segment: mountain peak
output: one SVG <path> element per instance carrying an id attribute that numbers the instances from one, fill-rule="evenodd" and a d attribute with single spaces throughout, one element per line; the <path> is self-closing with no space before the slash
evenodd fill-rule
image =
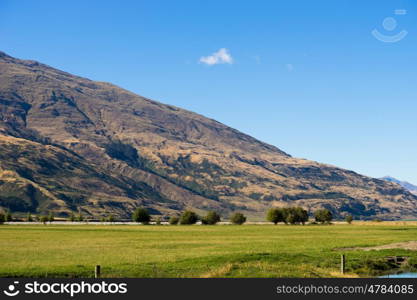
<path id="1" fill-rule="evenodd" d="M 396 183 L 415 194 L 417 193 L 417 186 L 410 183 L 406 181 L 402 181 L 391 176 L 385 176 L 380 179 L 382 179 L 387 181 Z"/>
<path id="2" fill-rule="evenodd" d="M 7 57 L 9 57 L 9 55 L 8 55 L 4 52 L 0 51 L 0 58 Z"/>

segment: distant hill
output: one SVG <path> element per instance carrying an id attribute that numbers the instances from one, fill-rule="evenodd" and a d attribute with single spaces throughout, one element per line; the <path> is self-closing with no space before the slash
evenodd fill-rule
<path id="1" fill-rule="evenodd" d="M 35 61 L 17 59 L 0 52 L 0 206 L 20 211 L 46 212 L 52 210 L 63 216 L 80 209 L 84 214 L 99 217 L 110 213 L 128 218 L 133 208 L 140 205 L 146 206 L 155 214 L 175 214 L 188 207 L 199 212 L 215 209 L 225 216 L 235 211 L 241 211 L 250 216 L 262 217 L 270 206 L 300 205 L 312 211 L 324 207 L 330 209 L 336 217 L 348 213 L 360 218 L 403 218 L 417 216 L 417 197 L 397 184 L 364 176 L 351 171 L 303 159 L 294 158 L 276 147 L 265 143 L 216 121 L 183 109 L 148 99 L 108 83 L 91 81 L 50 67 Z"/>
<path id="2" fill-rule="evenodd" d="M 417 195 L 417 186 L 405 181 L 401 181 L 393 177 L 387 176 L 386 176 L 382 178 L 382 179 L 387 181 L 396 183 L 400 185 L 411 192 Z"/>

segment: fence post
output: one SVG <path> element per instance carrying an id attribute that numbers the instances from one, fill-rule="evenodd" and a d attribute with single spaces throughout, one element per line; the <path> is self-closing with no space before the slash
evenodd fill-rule
<path id="1" fill-rule="evenodd" d="M 95 268 L 95 278 L 100 278 L 101 269 L 100 265 L 96 265 Z"/>
<path id="2" fill-rule="evenodd" d="M 340 268 L 341 274 L 344 274 L 345 272 L 345 262 L 346 264 L 345 256 L 343 253 L 341 256 L 341 260 L 340 264 L 341 262 Z"/>

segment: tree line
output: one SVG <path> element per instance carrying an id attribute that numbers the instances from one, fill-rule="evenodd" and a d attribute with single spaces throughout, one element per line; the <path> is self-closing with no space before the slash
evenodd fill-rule
<path id="1" fill-rule="evenodd" d="M 275 225 L 281 222 L 287 224 L 300 224 L 304 225 L 305 223 L 309 221 L 309 216 L 307 210 L 303 209 L 304 208 L 297 206 L 299 207 L 292 207 L 272 208 L 268 210 L 266 217 L 267 221 L 274 223 Z M 314 223 L 330 224 L 333 218 L 331 211 L 327 209 L 319 209 L 314 212 L 314 219 L 315 219 Z"/>
<path id="2" fill-rule="evenodd" d="M 198 214 L 191 210 L 186 210 L 179 216 L 171 216 L 168 221 L 170 225 L 178 225 L 176 224 L 185 225 L 189 225 L 196 224 L 199 220 L 204 225 L 214 225 L 221 221 L 221 215 L 214 211 L 209 211 L 206 216 L 201 217 Z M 132 216 L 133 221 L 142 223 L 147 225 L 151 221 L 151 217 L 149 213 L 145 208 L 141 207 L 136 209 Z M 241 213 L 235 213 L 230 217 L 230 221 L 232 224 L 241 225 L 246 222 L 246 217 Z M 158 220 L 156 223 L 158 224 Z"/>
<path id="3" fill-rule="evenodd" d="M 309 221 L 309 215 L 307 211 L 301 207 L 297 206 L 295 207 L 279 207 L 271 208 L 267 211 L 266 220 L 275 224 L 281 223 L 288 224 L 304 224 Z M 215 211 L 210 211 L 204 216 L 200 216 L 192 210 L 186 210 L 178 216 L 172 216 L 168 219 L 169 225 L 190 225 L 195 224 L 199 221 L 204 225 L 214 225 L 221 221 L 221 215 Z M 132 214 L 132 220 L 137 223 L 148 224 L 152 221 L 151 213 L 144 207 L 137 207 Z M 330 224 L 333 219 L 331 211 L 327 209 L 314 210 L 314 219 L 313 224 L 321 223 L 322 224 Z M 25 221 L 30 222 L 37 221 L 45 224 L 56 221 L 54 215 L 51 211 L 48 215 L 41 215 L 33 217 L 31 213 L 27 213 Z M 230 216 L 230 223 L 237 225 L 241 225 L 245 223 L 247 219 L 245 215 L 237 212 Z M 0 224 L 13 221 L 14 219 L 10 210 L 4 212 L 0 212 Z M 84 221 L 84 217 L 80 211 L 75 215 L 72 211 L 67 221 L 76 222 L 80 222 Z M 117 219 L 111 214 L 106 217 L 101 218 L 100 221 L 114 223 Z M 347 215 L 345 219 L 347 223 L 351 223 L 353 219 L 352 215 Z M 158 217 L 153 220 L 157 225 L 162 224 L 162 218 Z"/>

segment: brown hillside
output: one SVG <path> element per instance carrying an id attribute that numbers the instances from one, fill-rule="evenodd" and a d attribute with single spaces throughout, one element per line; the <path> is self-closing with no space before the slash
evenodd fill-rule
<path id="1" fill-rule="evenodd" d="M 199 210 L 215 209 L 227 214 L 238 209 L 252 215 L 262 215 L 269 206 L 301 205 L 307 208 L 328 207 L 337 215 L 349 213 L 366 218 L 382 217 L 389 218 L 411 217 L 417 214 L 417 197 L 396 184 L 363 176 L 356 173 L 331 166 L 292 157 L 275 147 L 262 142 L 216 121 L 182 109 L 147 99 L 108 83 L 96 82 L 60 71 L 36 62 L 16 59 L 0 52 L 0 132 L 5 140 L 9 136 L 18 137 L 15 142 L 20 144 L 23 152 L 26 146 L 35 145 L 44 156 L 55 157 L 50 152 L 63 153 L 84 167 L 80 169 L 64 170 L 65 174 L 43 174 L 41 179 L 32 179 L 23 174 L 19 174 L 19 181 L 31 180 L 40 188 L 54 196 L 44 200 L 45 204 L 32 208 L 42 210 L 51 206 L 47 203 L 60 203 L 59 210 L 80 208 L 92 214 L 102 214 L 107 209 L 127 217 L 132 207 L 142 204 L 164 213 L 189 207 Z M 70 205 L 71 201 L 57 193 L 48 185 L 48 180 L 54 181 L 53 186 L 61 184 L 59 175 L 74 178 L 70 183 L 62 182 L 69 189 L 75 189 L 84 202 Z M 96 174 L 104 174 L 121 182 L 119 186 L 113 186 L 112 181 L 91 177 L 98 185 L 94 185 L 82 180 L 88 177 L 85 168 Z M 13 159 L 2 155 L 0 166 L 4 172 L 16 172 Z M 30 168 L 37 170 L 39 163 L 35 159 Z M 0 205 L 5 205 L 0 187 Z M 103 204 L 109 202 L 115 205 Z"/>

